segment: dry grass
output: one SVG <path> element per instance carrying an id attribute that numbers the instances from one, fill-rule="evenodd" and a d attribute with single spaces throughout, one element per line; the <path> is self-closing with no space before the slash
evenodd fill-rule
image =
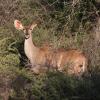
<path id="1" fill-rule="evenodd" d="M 94 0 L 85 0 L 87 1 L 81 0 L 70 0 L 65 2 L 65 3 L 60 0 L 46 0 L 48 1 L 42 0 L 1 0 L 0 3 L 0 59 L 0 97 L 2 91 L 2 98 L 5 97 L 9 97 L 10 99 L 17 100 L 42 100 L 40 99 L 47 100 L 66 100 L 64 99 L 76 100 L 76 98 L 82 99 L 84 97 L 83 96 L 88 98 L 89 100 L 94 99 L 100 99 L 100 95 L 99 97 L 100 91 L 100 74 L 99 76 L 100 70 L 100 25 L 99 20 L 100 18 L 98 17 L 100 12 L 100 4 L 98 1 Z M 81 79 L 77 79 L 69 76 L 62 73 L 56 72 L 49 72 L 45 74 L 38 76 L 33 75 L 30 71 L 26 70 L 24 66 L 27 61 L 26 57 L 23 50 L 23 43 L 24 37 L 22 33 L 15 30 L 13 25 L 13 21 L 16 19 L 20 19 L 24 24 L 27 24 L 34 20 L 35 18 L 39 18 L 41 20 L 41 24 L 39 24 L 37 28 L 33 31 L 33 40 L 36 45 L 39 46 L 45 45 L 45 43 L 49 44 L 54 48 L 61 48 L 61 47 L 65 48 L 70 49 L 74 48 L 82 50 L 88 58 L 89 60 L 89 68 L 91 76 L 86 76 L 85 78 Z M 89 30 L 92 29 L 91 31 Z"/>

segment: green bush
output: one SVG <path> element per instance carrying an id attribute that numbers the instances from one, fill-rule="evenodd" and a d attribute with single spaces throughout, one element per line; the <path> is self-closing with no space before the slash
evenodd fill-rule
<path id="1" fill-rule="evenodd" d="M 0 10 L 1 8 L 0 15 L 0 50 L 0 99 L 4 97 L 1 94 L 2 93 L 7 96 L 6 92 L 8 95 L 9 100 L 83 100 L 81 99 L 89 100 L 93 100 L 100 99 L 100 88 L 99 83 L 100 85 L 100 74 L 99 76 L 100 70 L 100 49 L 99 44 L 96 44 L 95 38 L 95 34 L 91 29 L 96 25 L 97 20 L 100 13 L 100 2 L 97 0 L 21 0 L 23 1 L 18 0 L 12 1 L 14 0 L 1 0 L 0 3 Z M 26 57 L 24 53 L 23 40 L 24 40 L 22 31 L 16 31 L 13 25 L 15 19 L 21 20 L 25 25 L 27 25 L 31 22 L 37 18 L 39 19 L 41 23 L 39 24 L 37 28 L 33 30 L 33 42 L 37 45 L 35 46 L 39 47 L 43 44 L 48 43 L 54 48 L 62 48 L 60 47 L 72 49 L 74 48 L 83 50 L 88 58 L 89 58 L 89 65 L 91 73 L 89 73 L 90 77 L 87 74 L 85 78 L 78 78 L 67 75 L 63 73 L 57 72 L 50 72 L 44 73 L 40 75 L 35 75 L 24 67 L 25 64 L 22 64 L 27 62 Z M 91 30 L 92 32 L 88 32 Z M 26 62 L 23 61 L 26 60 Z"/>

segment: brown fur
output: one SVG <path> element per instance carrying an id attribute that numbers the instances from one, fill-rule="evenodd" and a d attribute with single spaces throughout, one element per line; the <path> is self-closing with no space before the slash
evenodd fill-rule
<path id="1" fill-rule="evenodd" d="M 68 74 L 72 74 L 79 75 L 83 73 L 87 70 L 87 59 L 83 53 L 79 50 L 66 50 L 62 48 L 60 49 L 55 50 L 48 46 L 48 45 L 41 48 L 36 47 L 33 43 L 32 41 L 32 37 L 31 32 L 32 34 L 32 29 L 37 25 L 35 24 L 30 25 L 30 27 L 25 28 L 21 23 L 20 21 L 16 20 L 15 21 L 15 25 L 16 29 L 23 30 L 24 28 L 25 37 L 27 37 L 27 39 L 25 39 L 24 49 L 26 54 L 26 55 L 30 61 L 32 65 L 32 68 L 33 72 L 38 73 L 40 73 L 41 69 L 43 69 L 42 71 L 46 69 L 46 70 L 51 67 L 54 69 L 56 69 L 62 72 L 63 71 L 67 71 Z"/>

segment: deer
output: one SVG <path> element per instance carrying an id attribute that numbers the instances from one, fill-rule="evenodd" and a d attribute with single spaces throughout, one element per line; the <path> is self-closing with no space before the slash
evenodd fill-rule
<path id="1" fill-rule="evenodd" d="M 33 21 L 33 23 L 27 26 L 25 26 L 21 23 L 22 22 L 18 20 L 14 20 L 14 25 L 17 30 L 22 31 L 23 31 L 25 37 L 24 46 L 24 51 L 32 66 L 31 65 L 31 69 L 34 73 L 39 74 L 41 69 L 43 68 L 43 70 L 48 69 L 48 67 L 52 67 L 53 69 L 57 69 L 58 71 L 62 72 L 66 69 L 67 69 L 67 73 L 73 75 L 71 74 L 76 75 L 77 75 L 77 76 L 84 73 L 87 69 L 88 62 L 87 58 L 84 53 L 80 50 L 76 49 L 72 49 L 66 50 L 62 48 L 60 49 L 52 49 L 48 47 L 41 47 L 35 46 L 34 42 L 33 44 L 32 36 L 32 32 L 34 28 L 38 25 L 37 21 Z M 46 65 L 47 67 L 45 67 Z"/>

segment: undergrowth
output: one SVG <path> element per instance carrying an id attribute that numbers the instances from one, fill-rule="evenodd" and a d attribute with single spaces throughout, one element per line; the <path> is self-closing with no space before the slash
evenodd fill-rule
<path id="1" fill-rule="evenodd" d="M 100 10 L 100 2 L 96 0 L 46 0 L 48 1 L 42 0 L 35 0 L 37 1 L 32 0 L 26 1 L 28 0 L 21 0 L 23 1 L 18 0 L 12 1 L 14 0 L 10 0 L 6 1 L 2 0 L 0 2 L 0 10 L 1 8 L 0 17 L 0 100 L 4 100 L 5 97 L 6 99 L 7 100 L 95 100 L 100 99 L 100 85 L 99 87 L 100 81 L 100 43 L 97 43 L 95 33 L 90 29 L 93 29 L 97 22 L 99 18 Z M 20 32 L 15 30 L 13 24 L 14 19 L 19 19 L 26 25 L 34 20 L 36 18 L 38 18 L 41 22 L 38 26 L 33 32 L 33 41 L 37 47 L 41 47 L 42 45 L 47 43 L 48 44 L 54 48 L 63 48 L 61 47 L 68 49 L 80 49 L 85 53 L 89 60 L 89 68 L 88 75 L 82 78 L 82 77 L 79 78 L 67 75 L 63 73 L 56 71 L 58 72 L 54 72 L 48 71 L 47 73 L 43 73 L 39 75 L 35 75 L 26 68 L 25 67 L 25 66 L 28 61 L 25 55 L 23 46 L 24 44 L 24 35 L 20 30 Z"/>

